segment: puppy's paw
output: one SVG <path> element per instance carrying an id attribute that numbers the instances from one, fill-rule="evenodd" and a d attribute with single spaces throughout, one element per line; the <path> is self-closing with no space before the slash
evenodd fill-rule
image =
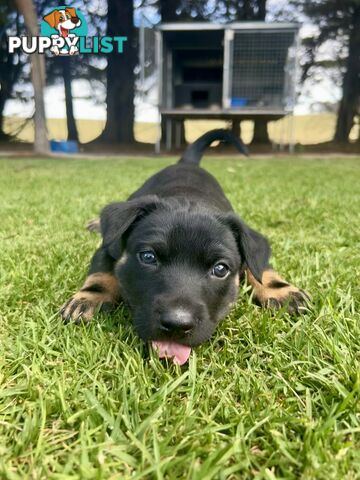
<path id="1" fill-rule="evenodd" d="M 255 302 L 264 307 L 276 309 L 284 308 L 291 314 L 300 314 L 308 311 L 310 302 L 310 296 L 303 290 L 298 288 L 282 279 L 277 272 L 270 270 L 265 270 L 262 275 L 262 283 L 258 282 L 248 270 L 247 273 L 247 277 L 249 282 L 253 288 Z"/>
<path id="2" fill-rule="evenodd" d="M 310 297 L 305 291 L 294 286 L 290 285 L 287 291 L 279 292 L 269 292 L 270 296 L 266 301 L 265 306 L 270 308 L 279 309 L 283 308 L 287 310 L 289 314 L 293 315 L 297 315 L 305 313 L 309 310 L 310 302 Z"/>
<path id="3" fill-rule="evenodd" d="M 65 322 L 73 321 L 76 323 L 91 321 L 95 314 L 101 310 L 111 307 L 111 303 L 106 301 L 103 295 L 93 292 L 83 292 L 79 291 L 62 306 L 59 313 Z"/>
<path id="4" fill-rule="evenodd" d="M 90 220 L 87 224 L 86 227 L 87 231 L 99 233 L 101 231 L 100 226 L 100 219 L 98 218 Z"/>

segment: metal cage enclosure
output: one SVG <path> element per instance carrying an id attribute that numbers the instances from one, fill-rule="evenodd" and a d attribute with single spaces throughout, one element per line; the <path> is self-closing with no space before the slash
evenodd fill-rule
<path id="1" fill-rule="evenodd" d="M 299 25 L 288 23 L 242 22 L 226 24 L 194 23 L 170 23 L 160 25 L 157 29 L 157 58 L 159 105 L 159 111 L 166 125 L 166 143 L 169 150 L 172 145 L 172 137 L 174 131 L 176 143 L 177 124 L 186 119 L 254 120 L 262 118 L 268 121 L 279 119 L 293 112 L 295 102 L 296 63 Z"/>

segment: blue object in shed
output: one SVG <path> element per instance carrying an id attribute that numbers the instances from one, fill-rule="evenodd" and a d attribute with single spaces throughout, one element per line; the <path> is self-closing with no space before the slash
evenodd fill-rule
<path id="1" fill-rule="evenodd" d="M 52 152 L 56 152 L 67 153 L 71 154 L 72 153 L 78 153 L 79 151 L 79 147 L 77 142 L 75 141 L 62 141 L 50 140 L 50 147 Z"/>
<path id="2" fill-rule="evenodd" d="M 243 97 L 232 97 L 231 102 L 231 106 L 234 107 L 243 107 L 247 105 L 248 103 L 248 99 Z"/>

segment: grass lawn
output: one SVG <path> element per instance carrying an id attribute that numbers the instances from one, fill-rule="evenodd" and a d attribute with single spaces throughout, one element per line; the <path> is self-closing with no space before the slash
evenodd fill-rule
<path id="1" fill-rule="evenodd" d="M 360 178 L 359 159 L 210 159 L 203 165 L 217 176 L 241 217 L 271 239 L 275 267 L 288 279 L 313 294 L 313 310 L 301 318 L 292 318 L 282 311 L 274 315 L 251 304 L 245 287 L 241 288 L 238 303 L 218 329 L 211 341 L 193 350 L 189 363 L 182 368 L 159 360 L 133 333 L 129 313 L 123 305 L 112 315 L 101 315 L 89 326 L 62 325 L 56 310 L 82 282 L 91 256 L 100 239 L 84 231 L 84 225 L 109 201 L 126 198 L 143 180 L 170 161 L 169 159 L 57 160 L 0 160 L 1 221 L 0 306 L 0 479 L 237 479 L 356 479 L 360 478 L 360 251 L 359 246 Z"/>

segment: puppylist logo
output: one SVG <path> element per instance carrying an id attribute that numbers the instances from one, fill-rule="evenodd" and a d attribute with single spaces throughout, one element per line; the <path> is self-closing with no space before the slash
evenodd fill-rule
<path id="1" fill-rule="evenodd" d="M 101 37 L 97 36 L 87 36 L 88 32 L 87 22 L 83 14 L 76 8 L 64 6 L 60 6 L 47 13 L 43 18 L 40 25 L 40 36 L 10 36 L 8 45 L 9 53 L 14 53 L 17 49 L 21 49 L 25 53 L 30 54 L 36 52 L 42 54 L 48 51 L 55 55 L 69 55 L 95 53 L 108 54 L 113 52 L 122 53 L 127 37 L 121 36 L 105 36 Z"/>

